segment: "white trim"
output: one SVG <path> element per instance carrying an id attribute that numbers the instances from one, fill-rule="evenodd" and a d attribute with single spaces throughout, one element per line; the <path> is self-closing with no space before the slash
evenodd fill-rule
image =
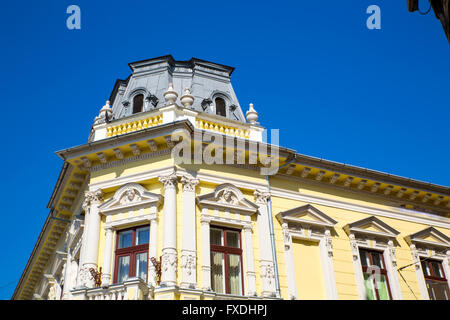
<path id="1" fill-rule="evenodd" d="M 405 212 L 399 208 L 393 208 L 392 210 L 376 208 L 355 204 L 349 202 L 324 198 L 310 195 L 306 195 L 301 193 L 274 187 L 271 191 L 272 196 L 292 200 L 296 200 L 308 203 L 321 205 L 368 214 L 411 222 L 450 229 L 450 219 L 443 217 L 436 216 L 432 217 L 428 214 L 424 213 L 409 213 Z M 170 174 L 173 170 L 174 166 L 169 166 L 161 168 L 117 178 L 91 184 L 89 189 L 92 190 L 99 188 L 103 189 L 117 186 L 125 183 L 148 180 L 155 178 L 162 174 Z M 252 181 L 251 183 L 242 179 L 238 179 L 231 177 L 223 177 L 210 173 L 198 172 L 196 178 L 206 182 L 219 184 L 226 183 L 233 183 L 236 187 L 251 190 L 261 189 L 259 190 L 267 190 L 267 185 L 264 181 L 260 183 Z M 177 175 L 182 175 L 188 172 L 182 168 L 177 168 Z"/>
<path id="2" fill-rule="evenodd" d="M 366 291 L 362 269 L 361 260 L 359 252 L 359 248 L 382 251 L 388 278 L 389 287 L 391 294 L 391 300 L 401 300 L 402 298 L 399 281 L 395 267 L 396 267 L 395 250 L 392 241 L 385 238 L 385 242 L 377 241 L 374 238 L 368 239 L 358 237 L 354 233 L 350 233 L 349 235 L 352 251 L 354 268 L 358 292 L 359 300 L 366 300 Z"/>

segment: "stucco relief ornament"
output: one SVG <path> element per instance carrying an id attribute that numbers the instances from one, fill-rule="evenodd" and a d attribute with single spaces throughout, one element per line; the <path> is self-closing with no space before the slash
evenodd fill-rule
<path id="1" fill-rule="evenodd" d="M 354 233 L 349 235 L 351 246 L 353 258 L 355 260 L 359 259 L 358 258 L 358 247 Z"/>
<path id="2" fill-rule="evenodd" d="M 291 237 L 289 229 L 287 223 L 283 223 L 282 228 L 284 240 L 284 242 L 286 249 L 289 249 L 291 244 Z"/>
<path id="3" fill-rule="evenodd" d="M 162 268 L 165 272 L 169 270 L 170 269 L 176 269 L 177 258 L 176 253 L 167 253 L 162 256 Z"/>
<path id="4" fill-rule="evenodd" d="M 195 273 L 195 257 L 191 254 L 186 254 L 181 257 L 181 268 L 186 271 L 187 275 L 191 275 L 194 271 Z"/>
<path id="5" fill-rule="evenodd" d="M 325 233 L 325 243 L 327 250 L 328 256 L 331 257 L 333 256 L 333 250 L 332 239 L 330 230 L 326 230 Z"/>
<path id="6" fill-rule="evenodd" d="M 218 196 L 219 198 L 218 202 L 221 203 L 234 204 L 232 205 L 238 204 L 238 200 L 236 196 L 233 192 L 232 190 L 227 188 L 220 192 Z"/>
<path id="7" fill-rule="evenodd" d="M 261 277 L 266 280 L 269 285 L 270 285 L 275 278 L 274 269 L 273 265 L 269 264 L 261 266 Z"/>
<path id="8" fill-rule="evenodd" d="M 397 265 L 396 257 L 395 252 L 395 248 L 393 243 L 394 242 L 390 240 L 388 243 L 389 249 L 389 253 L 393 266 L 396 267 Z"/>
<path id="9" fill-rule="evenodd" d="M 135 189 L 129 188 L 131 189 L 126 190 L 122 196 L 120 200 L 121 205 L 122 204 L 126 204 L 134 202 L 137 202 L 141 200 L 141 198 L 137 190 Z"/>

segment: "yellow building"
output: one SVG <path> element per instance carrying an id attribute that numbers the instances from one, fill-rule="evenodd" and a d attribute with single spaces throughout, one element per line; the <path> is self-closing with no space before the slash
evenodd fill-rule
<path id="1" fill-rule="evenodd" d="M 233 68 L 199 59 L 175 61 L 171 55 L 128 64 L 133 71 L 126 80 L 117 80 L 109 100 L 94 120 L 88 143 L 57 152 L 64 164 L 49 203 L 49 215 L 13 295 L 13 299 L 309 299 L 449 299 L 450 267 L 450 189 L 446 187 L 307 156 L 276 145 L 276 132 L 270 132 L 272 145 L 265 143 L 268 134 L 258 122 L 258 114 L 251 104 L 244 116 L 230 81 Z"/>

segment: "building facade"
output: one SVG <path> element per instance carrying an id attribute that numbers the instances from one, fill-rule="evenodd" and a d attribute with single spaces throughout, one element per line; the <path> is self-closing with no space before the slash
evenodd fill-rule
<path id="1" fill-rule="evenodd" d="M 117 80 L 109 100 L 94 120 L 87 143 L 57 152 L 64 162 L 48 207 L 50 211 L 35 246 L 13 295 L 12 299 L 74 299 L 78 300 L 171 299 L 449 299 L 450 269 L 450 189 L 446 187 L 307 156 L 286 148 L 266 143 L 268 134 L 258 121 L 258 114 L 252 104 L 244 115 L 231 84 L 232 67 L 197 59 L 176 62 L 171 55 L 128 64 L 133 72 L 126 80 Z"/>

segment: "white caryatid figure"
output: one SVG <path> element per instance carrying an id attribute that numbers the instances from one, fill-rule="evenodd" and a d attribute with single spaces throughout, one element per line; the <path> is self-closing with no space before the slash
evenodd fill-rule
<path id="1" fill-rule="evenodd" d="M 246 116 L 247 122 L 248 120 L 250 124 L 257 124 L 258 118 L 258 114 L 254 108 L 253 104 L 251 102 L 249 105 L 249 109 L 246 113 Z"/>

